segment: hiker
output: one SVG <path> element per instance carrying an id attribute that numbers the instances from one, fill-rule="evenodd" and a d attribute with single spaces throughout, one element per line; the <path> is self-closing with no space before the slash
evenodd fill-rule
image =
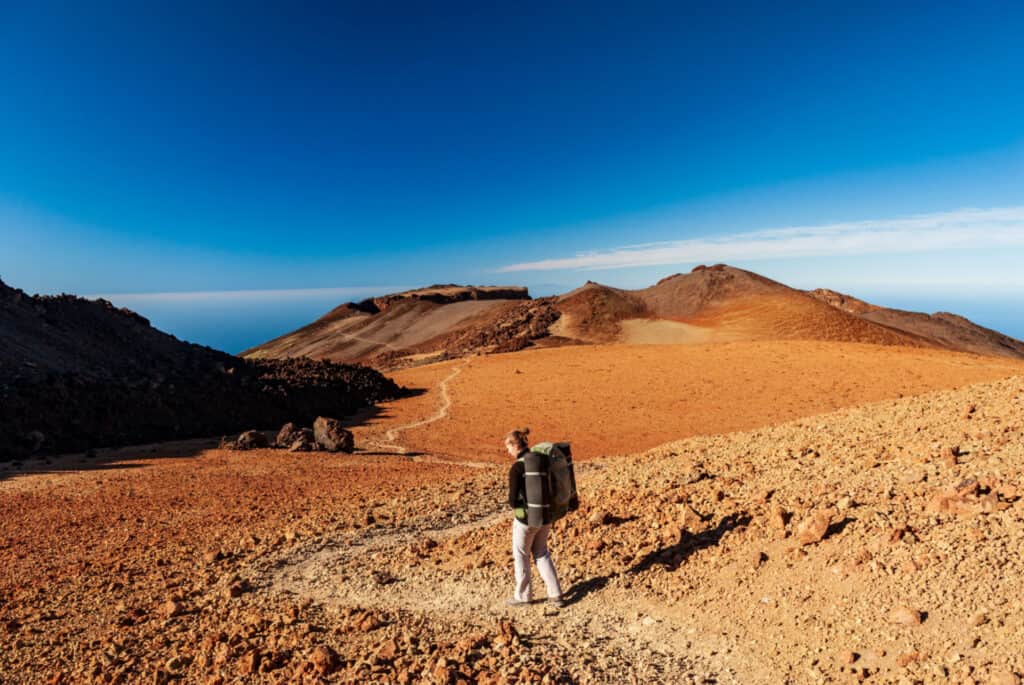
<path id="1" fill-rule="evenodd" d="M 512 527 L 512 543 L 514 562 L 515 588 L 514 597 L 506 602 L 510 606 L 525 605 L 531 603 L 531 574 L 530 561 L 531 553 L 546 587 L 548 602 L 560 608 L 565 604 L 555 568 L 547 546 L 552 520 L 564 514 L 565 510 L 551 514 L 547 509 L 549 503 L 527 502 L 527 477 L 542 479 L 547 477 L 548 456 L 531 453 L 528 443 L 529 428 L 514 430 L 506 435 L 504 443 L 507 450 L 515 460 L 509 471 L 509 505 L 515 512 Z M 573 477 L 570 483 L 573 491 L 568 509 L 573 510 L 579 505 L 575 493 L 575 482 Z M 527 472 L 527 460 L 532 464 L 542 464 L 542 472 Z M 542 499 L 550 500 L 549 488 L 545 479 Z M 539 508 L 532 515 L 528 515 L 528 506 Z M 567 462 L 571 478 L 571 462 L 563 458 L 563 463 Z M 567 451 L 569 445 L 563 443 Z"/>

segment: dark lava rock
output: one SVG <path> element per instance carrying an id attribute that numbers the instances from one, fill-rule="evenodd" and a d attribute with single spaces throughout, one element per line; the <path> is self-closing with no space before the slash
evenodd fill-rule
<path id="1" fill-rule="evenodd" d="M 265 434 L 259 431 L 254 430 L 250 430 L 242 433 L 234 443 L 234 448 L 240 450 L 248 450 L 261 448 L 265 448 L 269 446 L 269 442 Z"/>
<path id="2" fill-rule="evenodd" d="M 278 426 L 290 420 L 310 425 L 316 416 L 344 416 L 373 403 L 402 396 L 402 391 L 392 380 L 369 368 L 301 358 L 278 360 L 240 358 L 206 347 L 188 343 L 153 328 L 145 318 L 103 300 L 88 300 L 69 295 L 29 296 L 0 282 L 0 455 L 17 458 L 36 453 L 82 452 L 94 448 L 231 434 L 254 427 Z"/>
<path id="3" fill-rule="evenodd" d="M 340 451 L 350 453 L 354 451 L 354 442 L 352 433 L 341 426 L 341 422 L 336 419 L 321 416 L 316 419 L 313 425 L 314 436 L 316 443 L 326 451 L 336 452 Z"/>

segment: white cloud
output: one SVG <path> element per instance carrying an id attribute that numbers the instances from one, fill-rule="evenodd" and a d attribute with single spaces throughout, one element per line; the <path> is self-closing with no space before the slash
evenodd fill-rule
<path id="1" fill-rule="evenodd" d="M 107 294 L 97 294 L 84 296 L 91 299 L 100 298 L 115 301 L 121 305 L 162 302 L 262 301 L 267 300 L 303 300 L 313 298 L 325 298 L 368 297 L 390 292 L 396 292 L 408 289 L 403 286 L 375 286 L 373 287 L 348 287 L 326 288 L 248 290 L 202 291 Z"/>
<path id="2" fill-rule="evenodd" d="M 512 264 L 501 267 L 500 272 L 607 269 L 701 262 L 712 262 L 887 253 L 906 253 L 962 249 L 1024 247 L 1024 206 L 987 209 L 967 209 L 884 220 L 874 220 L 810 226 L 779 228 L 666 242 L 629 245 L 600 251 L 580 252 L 573 256 Z"/>

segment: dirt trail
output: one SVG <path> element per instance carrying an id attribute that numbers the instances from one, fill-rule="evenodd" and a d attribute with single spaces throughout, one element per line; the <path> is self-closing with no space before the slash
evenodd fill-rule
<path id="1" fill-rule="evenodd" d="M 637 596 L 636 592 L 585 582 L 570 568 L 561 579 L 570 605 L 559 611 L 536 598 L 534 607 L 511 609 L 504 605 L 511 590 L 511 565 L 468 570 L 461 574 L 442 569 L 410 569 L 399 577 L 381 577 L 373 575 L 380 559 L 393 559 L 429 539 L 429 545 L 451 543 L 477 531 L 504 532 L 511 522 L 508 511 L 501 507 L 476 513 L 467 523 L 341 537 L 301 550 L 291 550 L 267 565 L 268 571 L 254 579 L 277 601 L 292 599 L 314 602 L 333 615 L 349 607 L 396 612 L 411 612 L 433 623 L 462 623 L 486 629 L 505 617 L 513 619 L 518 630 L 546 648 L 601 655 L 603 679 L 595 682 L 626 683 L 630 674 L 644 674 L 644 681 L 707 682 L 707 673 L 715 673 L 714 683 L 741 683 L 732 667 L 721 659 L 696 665 L 692 649 L 695 631 L 687 629 L 655 603 Z M 581 464 L 580 479 L 583 484 L 600 477 L 602 464 Z M 534 597 L 543 597 L 543 585 L 534 570 Z M 557 556 L 558 532 L 552 533 L 552 546 Z"/>
<path id="2" fill-rule="evenodd" d="M 470 363 L 471 359 L 467 358 L 438 383 L 437 387 L 440 397 L 440 403 L 436 410 L 431 415 L 395 426 L 386 430 L 381 440 L 371 435 L 364 438 L 363 443 L 375 450 L 398 455 L 408 455 L 412 450 L 398 442 L 399 435 L 405 431 L 425 426 L 448 418 L 452 404 L 452 398 L 449 388 L 449 383 L 463 371 Z M 417 454 L 410 458 L 415 461 L 429 461 L 433 463 L 441 463 L 461 465 L 480 468 L 492 468 L 495 464 L 460 460 L 456 461 L 433 455 L 421 455 Z"/>
<path id="3" fill-rule="evenodd" d="M 430 424 L 448 417 L 452 403 L 448 387 L 449 382 L 461 373 L 471 360 L 467 359 L 463 364 L 459 366 L 440 382 L 438 387 L 441 397 L 441 405 L 435 413 L 427 418 L 398 426 L 390 429 L 386 432 L 385 436 L 388 441 L 394 443 L 401 432 Z"/>

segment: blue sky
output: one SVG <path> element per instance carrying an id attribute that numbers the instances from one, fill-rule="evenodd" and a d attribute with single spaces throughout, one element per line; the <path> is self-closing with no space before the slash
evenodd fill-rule
<path id="1" fill-rule="evenodd" d="M 303 322 L 346 296 L 438 282 L 523 283 L 542 293 L 575 286 L 588 278 L 626 287 L 641 286 L 700 262 L 728 261 L 800 287 L 828 286 L 901 306 L 956 310 L 1017 335 L 1024 259 L 1024 5 L 1018 3 L 757 4 L 569 3 L 488 7 L 489 3 L 341 3 L 295 7 L 201 3 L 42 3 L 0 8 L 0 278 L 27 291 L 105 295 L 139 310 L 173 333 L 235 351 Z M 645 244 L 642 264 L 629 258 Z"/>

